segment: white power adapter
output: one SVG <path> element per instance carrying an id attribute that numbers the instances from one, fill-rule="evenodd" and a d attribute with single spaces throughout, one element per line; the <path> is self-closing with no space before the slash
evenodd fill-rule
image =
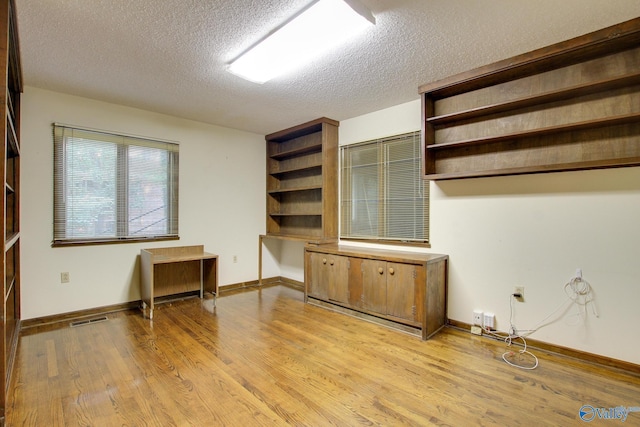
<path id="1" fill-rule="evenodd" d="M 483 321 L 485 330 L 486 329 L 493 330 L 495 327 L 495 315 L 492 313 L 484 313 L 484 319 Z"/>

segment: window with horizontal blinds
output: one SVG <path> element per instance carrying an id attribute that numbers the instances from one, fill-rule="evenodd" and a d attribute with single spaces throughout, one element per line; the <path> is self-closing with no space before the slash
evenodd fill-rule
<path id="1" fill-rule="evenodd" d="M 420 131 L 341 147 L 341 238 L 350 239 L 385 240 L 427 243 L 429 235 L 428 223 L 429 182 L 422 179 Z"/>
<path id="2" fill-rule="evenodd" d="M 174 143 L 53 124 L 54 148 L 54 245 L 174 238 L 178 238 L 178 211 L 179 145 Z"/>

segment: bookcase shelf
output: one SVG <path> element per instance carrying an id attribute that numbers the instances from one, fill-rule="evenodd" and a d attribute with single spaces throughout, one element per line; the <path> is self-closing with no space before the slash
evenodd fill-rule
<path id="1" fill-rule="evenodd" d="M 449 179 L 521 174 L 640 165 L 640 26 L 640 17 L 617 25 L 419 87 L 423 110 L 424 177 L 428 179 Z"/>
<path id="2" fill-rule="evenodd" d="M 321 169 L 323 164 L 308 164 L 294 167 L 290 167 L 285 169 L 279 170 L 273 170 L 269 175 L 276 176 L 280 176 L 297 172 L 313 169 Z M 318 173 L 322 173 L 319 170 Z"/>
<path id="3" fill-rule="evenodd" d="M 337 172 L 338 122 L 327 118 L 322 118 L 265 136 L 267 148 L 267 237 L 289 237 L 316 240 L 337 240 Z"/>
<path id="4" fill-rule="evenodd" d="M 278 194 L 295 192 L 308 191 L 321 190 L 323 186 L 317 185 L 313 185 L 315 186 L 310 186 L 294 188 L 289 188 L 279 189 L 269 190 L 268 193 L 269 194 L 277 195 Z"/>
<path id="5" fill-rule="evenodd" d="M 270 156 L 272 159 L 281 160 L 302 155 L 303 154 L 321 152 L 322 150 L 322 144 L 314 144 L 312 145 L 304 146 L 282 152 L 272 154 Z"/>
<path id="6" fill-rule="evenodd" d="M 575 131 L 610 126 L 626 124 L 637 122 L 640 118 L 640 113 L 634 113 L 621 116 L 609 117 L 562 125 L 538 128 L 530 130 L 500 135 L 448 142 L 442 143 L 438 143 L 427 146 L 427 150 L 434 150 L 458 146 L 463 146 L 477 144 L 489 144 L 489 143 L 520 139 L 537 136 L 552 135 L 558 133 Z"/>
<path id="7" fill-rule="evenodd" d="M 469 120 L 487 115 L 507 112 L 533 106 L 564 100 L 570 98 L 621 88 L 628 86 L 640 84 L 640 72 L 631 74 L 589 83 L 582 84 L 567 88 L 548 92 L 537 95 L 526 96 L 518 99 L 484 106 L 444 115 L 431 117 L 426 118 L 427 122 L 435 126 L 444 126 L 464 120 Z"/>
<path id="8" fill-rule="evenodd" d="M 268 214 L 271 216 L 276 217 L 301 217 L 308 216 L 313 217 L 317 216 L 321 217 L 323 213 L 305 213 L 301 212 L 283 213 L 273 212 Z"/>

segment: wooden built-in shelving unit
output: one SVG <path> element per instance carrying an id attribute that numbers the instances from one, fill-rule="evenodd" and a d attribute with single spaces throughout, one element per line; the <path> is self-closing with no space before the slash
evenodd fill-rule
<path id="1" fill-rule="evenodd" d="M 1 85 L 2 91 L 1 99 L 4 101 L 3 116 L 1 120 L 4 138 L 2 162 L 2 173 L 5 190 L 2 194 L 4 210 L 2 221 L 4 231 L 2 264 L 4 273 L 2 316 L 2 339 L 0 347 L 0 424 L 4 425 L 6 394 L 11 374 L 20 327 L 20 178 L 20 95 L 22 91 L 22 80 L 14 0 L 0 0 L 0 45 L 6 47 L 0 56 L 0 69 L 6 85 Z"/>
<path id="2" fill-rule="evenodd" d="M 259 236 L 258 284 L 262 284 L 262 260 L 263 240 L 267 238 L 318 243 L 337 241 L 338 237 L 338 130 L 339 122 L 326 118 L 321 118 L 271 134 L 265 136 L 267 146 L 266 207 L 266 234 Z"/>
<path id="3" fill-rule="evenodd" d="M 273 237 L 320 241 L 336 240 L 338 232 L 337 217 L 337 174 L 338 122 L 327 118 L 322 118 L 266 136 L 267 152 L 267 236 Z"/>
<path id="4" fill-rule="evenodd" d="M 424 176 L 428 179 L 450 179 L 640 165 L 640 17 L 608 28 L 489 65 L 420 87 L 423 108 Z"/>

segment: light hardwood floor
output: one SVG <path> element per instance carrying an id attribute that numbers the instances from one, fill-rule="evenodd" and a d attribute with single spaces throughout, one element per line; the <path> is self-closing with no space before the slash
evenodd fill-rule
<path id="1" fill-rule="evenodd" d="M 640 376 L 534 350 L 541 365 L 531 372 L 510 367 L 502 360 L 505 344 L 453 329 L 445 329 L 428 341 L 303 303 L 303 292 L 281 285 L 222 294 L 214 310 L 212 300 L 191 299 L 157 306 L 153 322 L 142 317 L 139 311 L 126 311 L 108 315 L 109 321 L 71 328 L 66 323 L 28 328 L 21 335 L 9 395 L 6 421 L 8 426 L 208 426 L 343 425 L 554 426 L 584 425 L 578 411 L 585 403 L 594 407 L 640 406 Z M 630 413 L 624 425 L 640 425 L 640 413 Z M 619 421 L 608 420 L 605 425 L 618 425 Z"/>

